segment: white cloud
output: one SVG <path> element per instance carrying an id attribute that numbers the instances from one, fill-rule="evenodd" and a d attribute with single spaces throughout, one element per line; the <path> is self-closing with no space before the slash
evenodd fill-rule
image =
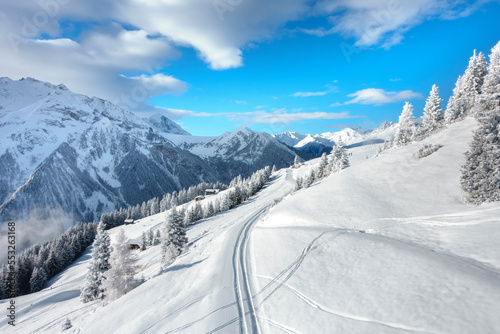
<path id="1" fill-rule="evenodd" d="M 168 91 L 174 95 L 178 95 L 184 93 L 187 89 L 187 84 L 171 76 L 167 76 L 161 73 L 148 76 L 142 73 L 140 76 L 130 77 L 122 76 L 134 81 L 139 85 L 143 87 L 147 90 L 150 95 L 156 95 L 163 91 Z"/>
<path id="2" fill-rule="evenodd" d="M 420 99 L 424 98 L 421 93 L 414 92 L 410 90 L 398 91 L 400 92 L 392 91 L 386 91 L 382 89 L 371 88 L 367 88 L 348 95 L 348 96 L 353 98 L 343 104 L 372 104 L 379 105 L 389 103 L 393 103 L 405 100 L 416 99 Z M 337 106 L 335 104 L 331 106 Z"/>
<path id="3" fill-rule="evenodd" d="M 202 112 L 198 112 L 189 110 L 177 109 L 167 108 L 155 106 L 152 111 L 148 114 L 153 114 L 159 112 L 166 117 L 172 120 L 178 120 L 189 117 L 211 117 L 216 116 L 221 114 L 213 114 Z M 142 112 L 141 111 L 141 115 L 146 113 Z"/>
<path id="4" fill-rule="evenodd" d="M 243 104 L 244 105 L 249 104 L 245 101 L 238 100 L 234 100 L 234 103 L 239 104 Z"/>
<path id="5" fill-rule="evenodd" d="M 319 96 L 323 96 L 331 92 L 329 91 L 322 91 L 318 92 L 297 92 L 291 95 L 294 97 L 304 97 Z"/>
<path id="6" fill-rule="evenodd" d="M 323 96 L 333 92 L 337 92 L 338 91 L 338 87 L 329 87 L 327 84 L 328 89 L 324 91 L 312 92 L 297 92 L 291 95 L 291 96 L 296 97 L 304 97 L 319 96 Z"/>
<path id="7" fill-rule="evenodd" d="M 425 0 L 411 1 L 389 0 L 321 0 L 314 5 L 314 13 L 319 16 L 329 16 L 331 27 L 321 27 L 302 30 L 306 33 L 321 36 L 332 34 L 340 34 L 347 37 L 356 39 L 355 46 L 364 47 L 378 45 L 387 48 L 400 42 L 407 31 L 424 21 L 437 18 L 442 19 L 455 19 L 469 15 L 489 0 L 480 0 L 467 2 L 452 0 Z"/>
<path id="8" fill-rule="evenodd" d="M 225 113 L 217 114 L 217 116 L 224 116 L 233 121 L 242 121 L 245 125 L 260 124 L 290 124 L 298 121 L 311 120 L 323 120 L 361 118 L 365 116 L 351 116 L 348 111 L 339 113 L 319 112 L 289 112 L 282 108 L 271 112 L 262 110 L 240 113 Z"/>

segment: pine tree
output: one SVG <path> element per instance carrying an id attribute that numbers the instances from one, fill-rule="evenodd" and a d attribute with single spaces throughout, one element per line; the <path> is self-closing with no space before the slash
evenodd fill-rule
<path id="1" fill-rule="evenodd" d="M 330 161 L 330 166 L 329 168 L 330 172 L 335 173 L 339 172 L 344 169 L 350 166 L 347 152 L 343 145 L 342 141 L 339 141 L 336 146 L 332 149 Z"/>
<path id="2" fill-rule="evenodd" d="M 109 234 L 106 232 L 104 223 L 101 221 L 97 228 L 97 234 L 93 244 L 92 255 L 92 259 L 88 268 L 88 272 L 86 278 L 86 285 L 82 288 L 80 297 L 82 302 L 86 303 L 99 298 L 102 297 L 104 289 L 103 286 L 103 276 L 106 271 L 110 269 L 110 256 L 111 250 Z"/>
<path id="3" fill-rule="evenodd" d="M 104 274 L 105 278 L 103 285 L 108 298 L 111 301 L 115 300 L 129 292 L 138 285 L 138 281 L 134 278 L 137 268 L 133 264 L 135 260 L 131 251 L 128 247 L 127 240 L 124 229 L 122 227 L 118 233 L 110 258 L 110 262 L 111 268 Z"/>
<path id="4" fill-rule="evenodd" d="M 470 59 L 469 64 L 467 68 L 463 77 L 463 91 L 465 102 L 465 115 L 471 114 L 471 110 L 476 104 L 478 95 L 480 94 L 486 73 L 486 69 L 487 63 L 484 56 L 481 52 L 477 55 L 474 49 L 474 54 Z"/>
<path id="5" fill-rule="evenodd" d="M 37 292 L 43 289 L 43 288 L 47 282 L 47 276 L 43 268 L 44 267 L 40 268 L 34 268 L 34 269 L 31 276 L 30 283 L 30 289 L 31 293 Z"/>
<path id="6" fill-rule="evenodd" d="M 312 170 L 303 178 L 302 183 L 302 187 L 305 188 L 309 188 L 313 183 L 315 179 L 315 174 L 313 170 Z"/>
<path id="7" fill-rule="evenodd" d="M 327 176 L 328 160 L 326 153 L 323 153 L 321 157 L 320 161 L 316 175 L 317 179 L 321 179 Z"/>
<path id="8" fill-rule="evenodd" d="M 226 191 L 222 196 L 221 202 L 220 203 L 220 207 L 219 211 L 222 212 L 229 210 L 231 207 L 232 203 L 230 194 L 228 192 L 230 191 Z"/>
<path id="9" fill-rule="evenodd" d="M 293 167 L 294 166 L 296 168 L 300 167 L 300 160 L 298 156 L 295 156 L 294 163 Z"/>
<path id="10" fill-rule="evenodd" d="M 500 42 L 498 42 L 492 49 L 490 56 L 490 62 L 487 69 L 487 75 L 485 76 L 484 83 L 482 87 L 482 93 L 479 98 L 479 103 L 478 107 L 479 109 L 475 114 L 479 114 L 482 112 L 487 112 L 495 109 L 500 106 Z"/>
<path id="11" fill-rule="evenodd" d="M 295 186 L 294 190 L 297 191 L 301 189 L 302 189 L 303 182 L 303 178 L 301 177 L 297 177 L 297 179 L 295 181 Z"/>
<path id="12" fill-rule="evenodd" d="M 212 217 L 214 214 L 215 216 L 215 210 L 214 206 L 212 202 L 209 202 L 206 207 L 205 214 L 205 218 Z"/>
<path id="13" fill-rule="evenodd" d="M 428 135 L 442 127 L 444 115 L 443 115 L 441 102 L 442 100 L 439 95 L 438 87 L 434 84 L 431 90 L 430 95 L 427 100 L 424 108 L 423 121 L 424 132 Z"/>
<path id="14" fill-rule="evenodd" d="M 186 232 L 182 225 L 182 220 L 180 220 L 176 208 L 174 208 L 169 216 L 167 216 L 164 223 L 162 227 L 162 262 L 167 265 L 174 261 L 182 252 L 187 242 Z"/>
<path id="15" fill-rule="evenodd" d="M 159 244 L 161 239 L 160 229 L 157 229 L 156 234 L 155 236 L 153 245 L 155 245 L 155 246 Z"/>
<path id="16" fill-rule="evenodd" d="M 414 128 L 413 113 L 413 107 L 410 103 L 406 102 L 402 112 L 399 118 L 398 127 L 395 135 L 394 142 L 394 146 L 403 146 L 408 144 L 413 141 Z"/>
<path id="17" fill-rule="evenodd" d="M 500 200 L 500 41 L 492 50 L 490 57 L 490 63 L 488 67 L 488 73 L 485 78 L 475 115 L 480 125 L 475 132 L 469 149 L 466 153 L 466 162 L 462 168 L 462 174 L 461 183 L 462 187 L 467 194 L 466 199 L 468 202 L 478 204 L 485 202 Z"/>
<path id="18" fill-rule="evenodd" d="M 461 185 L 463 189 L 467 194 L 466 201 L 471 203 L 478 204 L 485 202 L 496 201 L 500 201 L 500 105 L 491 111 L 484 111 L 480 113 L 479 118 L 480 127 L 475 132 L 469 150 L 465 153 L 466 162 L 462 167 Z"/>
<path id="19" fill-rule="evenodd" d="M 147 246 L 149 243 L 147 239 L 146 233 L 143 230 L 141 238 L 141 250 L 143 251 L 147 249 Z"/>
<path id="20" fill-rule="evenodd" d="M 148 233 L 148 238 L 147 238 L 148 240 L 147 241 L 149 246 L 153 246 L 154 242 L 154 232 L 151 228 Z"/>

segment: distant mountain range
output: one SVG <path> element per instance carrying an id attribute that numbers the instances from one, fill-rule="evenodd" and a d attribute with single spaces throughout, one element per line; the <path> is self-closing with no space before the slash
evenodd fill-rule
<path id="1" fill-rule="evenodd" d="M 193 137 L 175 123 L 159 114 L 144 119 L 107 101 L 73 93 L 63 85 L 53 85 L 30 78 L 14 81 L 8 78 L 0 78 L 0 221 L 25 217 L 34 209 L 40 209 L 48 215 L 52 209 L 60 209 L 73 216 L 75 220 L 91 221 L 99 218 L 100 214 L 120 207 L 133 205 L 157 196 L 202 182 L 228 181 L 239 174 L 246 176 L 266 165 L 281 167 L 289 166 L 295 158 L 295 151 L 283 145 L 271 136 L 244 128 L 216 137 Z"/>
<path id="2" fill-rule="evenodd" d="M 286 132 L 279 134 L 273 135 L 277 140 L 286 145 L 315 157 L 319 157 L 324 153 L 330 153 L 334 146 L 341 144 L 347 148 L 365 145 L 381 143 L 392 139 L 396 130 L 397 125 L 391 122 L 384 122 L 378 129 L 372 130 L 364 130 L 360 128 L 353 129 L 347 128 L 337 132 L 327 132 L 315 135 L 309 134 L 305 135 L 295 132 Z"/>

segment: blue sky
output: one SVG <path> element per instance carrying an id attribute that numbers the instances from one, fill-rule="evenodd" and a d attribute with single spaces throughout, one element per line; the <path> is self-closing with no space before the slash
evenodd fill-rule
<path id="1" fill-rule="evenodd" d="M 487 54 L 500 39 L 500 5 L 498 1 L 423 0 L 410 2 L 371 0 L 336 1 L 276 0 L 272 3 L 261 0 L 246 1 L 210 0 L 159 1 L 147 6 L 139 0 L 115 1 L 89 1 L 84 4 L 73 5 L 66 0 L 46 0 L 47 6 L 10 4 L 0 6 L 1 28 L 7 33 L 0 37 L 0 45 L 4 58 L 0 68 L 0 75 L 15 79 L 28 76 L 54 83 L 64 83 L 73 91 L 108 99 L 134 111 L 145 114 L 160 112 L 173 119 L 194 135 L 218 135 L 244 125 L 258 131 L 273 133 L 292 131 L 315 134 L 350 127 L 375 128 L 385 121 L 396 121 L 406 100 L 414 104 L 416 117 L 420 116 L 432 84 L 438 84 L 444 107 L 458 76 L 463 73 L 474 49 Z"/>

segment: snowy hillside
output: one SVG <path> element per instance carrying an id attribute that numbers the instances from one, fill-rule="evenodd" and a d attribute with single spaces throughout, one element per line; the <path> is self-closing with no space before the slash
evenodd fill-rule
<path id="1" fill-rule="evenodd" d="M 123 297 L 106 305 L 101 300 L 83 305 L 79 300 L 79 288 L 84 284 L 90 249 L 69 268 L 53 279 L 43 291 L 16 298 L 17 322 L 16 328 L 0 322 L 1 333 L 60 333 L 62 325 L 68 318 L 74 326 L 64 333 L 378 333 L 422 332 L 427 333 L 496 333 L 500 325 L 500 246 L 499 242 L 500 206 L 498 202 L 480 206 L 464 205 L 459 184 L 460 168 L 476 122 L 469 118 L 424 140 L 402 148 L 386 150 L 377 155 L 377 145 L 361 146 L 350 149 L 352 166 L 305 189 L 292 192 L 296 178 L 306 175 L 319 161 L 311 161 L 297 169 L 283 169 L 274 174 L 267 186 L 242 206 L 197 223 L 188 230 L 189 250 L 160 274 L 160 246 L 155 246 L 137 254 L 137 263 L 146 282 Z M 143 231 L 159 228 L 164 218 L 162 213 L 141 220 L 124 228 L 128 238 L 137 240 Z M 417 158 L 419 148 L 428 143 L 443 145 L 438 151 L 424 158 Z M 119 228 L 110 231 L 113 240 Z M 214 201 L 218 197 L 214 196 L 204 201 Z"/>

